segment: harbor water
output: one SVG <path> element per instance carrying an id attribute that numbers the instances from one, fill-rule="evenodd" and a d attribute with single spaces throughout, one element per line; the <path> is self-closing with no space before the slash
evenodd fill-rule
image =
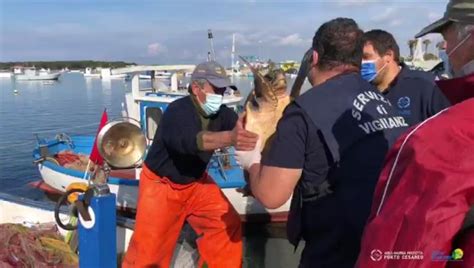
<path id="1" fill-rule="evenodd" d="M 41 180 L 40 175 L 32 160 L 32 151 L 37 138 L 43 138 L 54 137 L 57 133 L 94 135 L 97 129 L 102 111 L 106 108 L 110 119 L 120 118 L 125 93 L 130 91 L 131 87 L 130 82 L 122 80 L 103 80 L 95 78 L 85 78 L 79 73 L 66 73 L 61 75 L 59 81 L 16 81 L 12 79 L 4 78 L 0 79 L 0 191 L 36 200 L 41 200 L 45 202 L 52 202 L 45 193 L 40 190 L 30 187 L 29 183 Z M 268 226 L 250 225 L 244 227 L 245 237 L 245 253 L 244 262 L 246 267 L 296 267 L 301 248 L 294 254 L 294 248 L 286 241 L 284 224 Z M 234 78 L 234 82 L 243 96 L 247 96 L 251 89 L 252 79 L 246 77 Z M 145 80 L 140 82 L 149 85 L 150 81 Z M 290 87 L 293 81 L 288 80 Z M 303 88 L 308 88 L 307 83 Z"/>

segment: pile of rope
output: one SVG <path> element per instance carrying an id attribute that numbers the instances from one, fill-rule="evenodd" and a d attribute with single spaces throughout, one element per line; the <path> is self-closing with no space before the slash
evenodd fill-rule
<path id="1" fill-rule="evenodd" d="M 20 224 L 0 224 L 0 267 L 4 268 L 17 267 L 78 267 L 78 256 L 74 253 L 63 239 L 58 232 L 56 225 L 39 225 L 28 228 Z"/>

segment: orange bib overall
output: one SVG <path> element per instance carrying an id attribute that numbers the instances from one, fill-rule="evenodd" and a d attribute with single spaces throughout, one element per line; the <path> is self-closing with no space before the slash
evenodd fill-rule
<path id="1" fill-rule="evenodd" d="M 173 183 L 168 178 L 157 176 L 144 165 L 140 178 L 135 230 L 130 242 L 122 267 L 169 267 L 178 237 L 185 221 L 189 223 L 199 237 L 197 241 L 198 249 L 201 257 L 200 264 L 204 262 L 210 267 L 222 267 L 229 268 L 242 266 L 241 222 L 238 214 L 215 182 L 206 174 L 200 180 L 184 185 Z"/>

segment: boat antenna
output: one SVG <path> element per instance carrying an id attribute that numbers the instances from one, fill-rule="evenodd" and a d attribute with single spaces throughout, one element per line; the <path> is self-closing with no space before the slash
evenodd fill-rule
<path id="1" fill-rule="evenodd" d="M 232 73 L 234 73 L 235 65 L 234 61 L 235 55 L 235 32 L 232 37 L 232 43 L 231 60 L 231 65 Z"/>
<path id="2" fill-rule="evenodd" d="M 208 32 L 208 37 L 210 45 L 210 52 L 208 54 L 208 60 L 214 60 L 214 61 L 216 60 L 215 55 L 214 47 L 213 42 L 213 35 L 211 29 L 209 29 Z"/>

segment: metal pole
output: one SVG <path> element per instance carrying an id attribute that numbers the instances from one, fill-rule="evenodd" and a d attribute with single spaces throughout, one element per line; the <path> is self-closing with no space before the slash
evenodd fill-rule
<path id="1" fill-rule="evenodd" d="M 208 32 L 208 37 L 210 44 L 210 59 L 215 61 L 216 60 L 215 55 L 214 47 L 213 42 L 213 35 L 211 29 L 209 29 Z"/>
<path id="2" fill-rule="evenodd" d="M 231 66 L 232 74 L 234 74 L 235 65 L 234 61 L 235 57 L 235 34 L 234 32 L 232 39 L 232 43 L 231 60 Z"/>

